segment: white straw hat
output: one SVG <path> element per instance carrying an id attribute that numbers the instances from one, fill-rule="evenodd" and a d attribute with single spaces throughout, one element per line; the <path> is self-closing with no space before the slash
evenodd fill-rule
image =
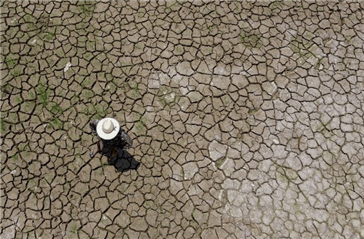
<path id="1" fill-rule="evenodd" d="M 96 130 L 98 135 L 103 139 L 108 140 L 112 139 L 118 134 L 120 127 L 118 121 L 112 118 L 103 118 L 97 125 L 97 126 Z"/>

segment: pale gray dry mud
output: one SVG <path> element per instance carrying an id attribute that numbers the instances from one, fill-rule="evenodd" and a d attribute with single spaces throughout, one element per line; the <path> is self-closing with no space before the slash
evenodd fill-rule
<path id="1" fill-rule="evenodd" d="M 295 238 L 364 238 L 364 128 L 363 117 L 364 97 L 363 88 L 364 66 L 364 2 L 278 2 L 262 1 L 245 3 L 237 2 L 147 2 L 97 2 L 1 1 L 1 28 L 2 131 L 1 154 L 1 238 Z M 139 168 L 120 172 L 99 154 L 90 160 L 87 152 L 97 139 L 89 133 L 88 121 L 106 116 L 115 117 L 134 140 L 134 147 L 127 152 L 140 164 Z"/>

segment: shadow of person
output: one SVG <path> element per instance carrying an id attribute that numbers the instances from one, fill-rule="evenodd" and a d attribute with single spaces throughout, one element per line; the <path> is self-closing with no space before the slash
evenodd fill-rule
<path id="1" fill-rule="evenodd" d="M 135 160 L 133 156 L 128 153 L 127 151 L 121 149 L 120 156 L 118 152 L 118 155 L 115 161 L 116 162 L 112 162 L 115 167 L 118 171 L 125 172 L 129 170 L 136 170 L 139 168 L 140 164 L 140 163 Z"/>
<path id="2" fill-rule="evenodd" d="M 108 164 L 110 165 L 114 165 L 115 169 L 121 172 L 125 172 L 129 170 L 137 170 L 141 164 L 135 160 L 134 157 L 121 147 L 117 147 L 115 146 L 112 150 L 108 147 L 103 147 L 100 153 L 108 158 Z"/>

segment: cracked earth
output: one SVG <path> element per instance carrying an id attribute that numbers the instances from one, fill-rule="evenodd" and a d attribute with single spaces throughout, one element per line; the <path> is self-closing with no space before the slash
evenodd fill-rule
<path id="1" fill-rule="evenodd" d="M 363 78 L 364 74 L 364 1 L 294 2 L 258 1 L 254 2 L 170 1 L 133 1 L 127 2 L 97 2 L 1 1 L 1 225 L 0 238 L 278 238 L 364 238 L 364 112 Z M 126 152 L 140 166 L 119 171 L 101 153 L 90 159 L 89 152 L 98 139 L 91 134 L 88 124 L 91 120 L 113 116 L 133 139 L 135 145 Z"/>

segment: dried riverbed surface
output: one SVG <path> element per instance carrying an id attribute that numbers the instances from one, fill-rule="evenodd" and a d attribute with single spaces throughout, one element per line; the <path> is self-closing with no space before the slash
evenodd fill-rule
<path id="1" fill-rule="evenodd" d="M 0 238 L 7 238 L 256 238 L 364 238 L 364 126 L 363 119 L 364 95 L 363 91 L 364 63 L 364 1 L 286 2 L 260 1 L 253 2 L 211 1 L 162 2 L 133 0 L 128 2 L 64 1 L 1 1 L 1 221 Z M 108 165 L 108 158 L 100 154 L 91 159 L 88 154 L 96 142 L 96 136 L 91 136 L 88 121 L 106 116 L 115 117 L 134 140 L 134 144 L 115 165 Z"/>

